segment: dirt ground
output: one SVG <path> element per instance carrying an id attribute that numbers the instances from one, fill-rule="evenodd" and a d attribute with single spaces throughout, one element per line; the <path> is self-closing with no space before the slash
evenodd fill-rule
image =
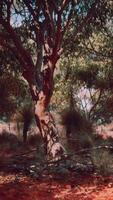
<path id="1" fill-rule="evenodd" d="M 101 176 L 91 176 L 71 177 L 67 180 L 57 181 L 51 179 L 35 180 L 22 175 L 23 174 L 9 174 L 1 173 L 0 176 L 0 200 L 113 200 L 113 177 L 106 177 L 102 178 Z"/>
<path id="2" fill-rule="evenodd" d="M 104 177 L 100 175 L 98 175 L 94 173 L 89 175 L 89 174 L 84 175 L 79 173 L 78 174 L 70 173 L 69 176 L 62 177 L 58 178 L 57 175 L 53 177 L 46 175 L 47 176 L 41 178 L 39 177 L 31 177 L 28 175 L 21 172 L 12 170 L 12 169 L 6 164 L 14 161 L 12 159 L 11 161 L 12 153 L 12 152 L 1 151 L 0 156 L 0 200 L 113 200 L 113 176 L 108 177 Z M 31 161 L 31 157 L 27 156 L 26 160 L 25 157 L 19 160 L 18 159 L 18 164 L 23 163 L 23 159 L 25 163 L 29 163 Z M 3 164 L 1 163 L 5 163 L 5 167 L 1 165 Z M 13 154 L 15 154 L 14 151 Z M 7 159 L 7 163 L 6 162 Z"/>

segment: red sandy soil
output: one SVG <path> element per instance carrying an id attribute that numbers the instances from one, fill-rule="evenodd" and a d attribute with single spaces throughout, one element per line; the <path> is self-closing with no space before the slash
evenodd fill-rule
<path id="1" fill-rule="evenodd" d="M 63 180 L 59 182 L 52 179 L 49 179 L 45 178 L 45 180 L 35 180 L 31 178 L 26 177 L 21 174 L 17 176 L 18 175 L 10 174 L 6 174 L 2 173 L 1 175 L 0 173 L 0 200 L 113 200 L 113 177 L 106 177 L 102 178 L 101 176 L 93 176 L 75 177 L 70 177 L 69 180 L 63 181 Z"/>

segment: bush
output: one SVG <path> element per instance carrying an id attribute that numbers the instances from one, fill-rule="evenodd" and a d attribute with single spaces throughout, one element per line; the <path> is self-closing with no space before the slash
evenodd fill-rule
<path id="1" fill-rule="evenodd" d="M 92 163 L 97 173 L 98 172 L 100 174 L 105 175 L 109 175 L 113 173 L 113 157 L 111 153 L 106 149 L 102 148 L 102 149 L 93 150 L 90 155 L 91 155 L 91 157 Z"/>
<path id="2" fill-rule="evenodd" d="M 85 117 L 80 114 L 80 112 L 76 111 L 65 110 L 61 115 L 62 122 L 61 122 L 64 126 L 66 130 L 67 141 L 68 145 L 68 150 L 74 151 L 78 150 L 82 148 L 87 148 L 92 147 L 93 144 L 92 135 L 93 130 L 92 123 L 85 118 Z"/>
<path id="3" fill-rule="evenodd" d="M 8 132 L 4 131 L 0 134 L 0 149 L 3 150 L 3 149 L 16 150 L 21 144 L 18 139 L 16 135 L 15 137 L 15 135 L 10 133 L 10 135 Z"/>

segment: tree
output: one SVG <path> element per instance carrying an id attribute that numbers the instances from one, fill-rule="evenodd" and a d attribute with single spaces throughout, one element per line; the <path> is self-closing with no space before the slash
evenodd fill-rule
<path id="1" fill-rule="evenodd" d="M 24 145 L 27 141 L 27 133 L 32 122 L 34 117 L 33 113 L 32 106 L 28 99 L 27 100 L 27 104 L 25 104 L 19 108 L 15 114 L 14 113 L 13 120 L 17 122 L 18 129 L 19 131 L 19 122 L 23 123 L 23 132 L 22 130 L 23 134 L 23 139 Z"/>
<path id="2" fill-rule="evenodd" d="M 21 71 L 23 76 L 28 82 L 32 98 L 35 103 L 35 116 L 37 125 L 44 140 L 45 144 L 46 153 L 53 158 L 64 153 L 64 149 L 60 143 L 58 133 L 55 125 L 54 120 L 51 114 L 48 110 L 49 105 L 53 91 L 54 85 L 54 71 L 55 71 L 57 62 L 61 56 L 63 51 L 62 46 L 64 36 L 70 25 L 76 26 L 74 36 L 76 39 L 83 30 L 85 35 L 85 27 L 88 27 L 91 23 L 91 21 L 94 21 L 98 18 L 96 10 L 100 13 L 101 9 L 101 5 L 103 5 L 103 1 L 99 0 L 82 1 L 70 0 L 55 1 L 53 0 L 38 0 L 33 1 L 23 0 L 24 1 L 19 0 L 15 1 L 11 0 L 2 0 L 0 3 L 0 23 L 1 27 L 0 36 L 0 43 L 3 48 L 8 48 L 9 51 L 12 51 L 15 57 L 19 62 L 21 66 Z M 35 54 L 30 47 L 25 43 L 29 44 L 31 40 L 35 48 Z M 73 24 L 72 16 L 75 19 Z M 23 36 L 23 35 L 25 35 L 25 40 Z"/>
<path id="3" fill-rule="evenodd" d="M 2 119 L 4 117 L 8 120 L 10 120 L 12 116 L 16 111 L 24 102 L 22 98 L 24 98 L 25 99 L 28 94 L 27 90 L 27 86 L 23 80 L 22 79 L 20 75 L 18 73 L 18 76 L 13 74 L 14 73 L 9 71 L 5 72 L 1 71 L 3 72 L 1 76 L 0 77 L 0 97 L 1 95 L 0 102 L 0 118 Z"/>
<path id="4" fill-rule="evenodd" d="M 87 118 L 96 123 L 98 122 L 104 123 L 112 120 L 112 114 L 113 116 L 112 110 L 110 105 L 108 111 L 108 102 L 112 102 L 112 98 L 113 78 L 112 74 L 113 66 L 113 58 L 112 54 L 113 40 L 113 23 L 112 19 L 113 15 L 113 8 L 111 0 L 106 2 L 104 0 L 102 7 L 97 9 L 95 15 L 98 15 L 96 19 L 90 23 L 90 26 L 87 26 L 87 22 L 85 28 L 77 37 L 73 34 L 77 30 L 75 20 L 77 19 L 73 17 L 73 23 L 75 23 L 75 26 L 70 25 L 70 30 L 66 33 L 63 45 L 65 49 L 64 56 L 61 62 L 62 63 L 60 71 L 61 75 L 57 74 L 56 92 L 54 96 L 53 101 L 58 103 L 59 107 L 65 108 L 67 106 L 69 109 L 69 100 L 73 105 L 73 109 L 78 107 L 81 111 Z M 84 92 L 80 96 L 81 90 Z M 84 100 L 83 95 L 85 98 Z M 77 23 L 80 24 L 80 22 Z"/>

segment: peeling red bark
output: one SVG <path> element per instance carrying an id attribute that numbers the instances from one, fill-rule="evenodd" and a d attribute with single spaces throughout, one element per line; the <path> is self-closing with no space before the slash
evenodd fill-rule
<path id="1" fill-rule="evenodd" d="M 27 0 L 22 1 L 31 15 L 33 20 L 32 25 L 30 31 L 34 31 L 35 37 L 35 41 L 37 46 L 37 50 L 39 50 L 39 45 L 44 51 L 44 56 L 41 86 L 36 84 L 39 77 L 36 78 L 36 72 L 38 76 L 41 70 L 41 66 L 38 62 L 39 57 L 43 55 L 37 53 L 37 60 L 36 65 L 34 64 L 30 54 L 26 48 L 23 45 L 20 37 L 16 32 L 14 27 L 10 24 L 10 20 L 4 19 L 4 5 L 7 5 L 7 1 L 3 1 L 0 5 L 1 7 L 0 22 L 14 45 L 9 49 L 13 52 L 15 52 L 16 57 L 19 61 L 22 67 L 23 71 L 23 76 L 27 81 L 29 85 L 30 90 L 33 101 L 35 101 L 35 115 L 36 121 L 43 138 L 45 142 L 46 149 L 46 153 L 52 157 L 52 158 L 61 156 L 64 152 L 64 149 L 60 143 L 59 138 L 58 132 L 53 118 L 48 109 L 52 94 L 54 85 L 53 80 L 54 69 L 62 51 L 61 49 L 61 45 L 63 37 L 62 17 L 63 11 L 69 3 L 70 1 L 66 0 L 62 1 L 58 6 L 55 2 L 51 1 L 42 1 L 36 2 L 35 6 L 31 5 L 33 4 Z M 7 45 L 7 40 L 2 33 L 1 37 L 3 37 L 6 42 L 2 42 L 2 46 Z M 40 20 L 40 12 L 43 16 L 42 23 Z M 67 20 L 69 25 L 70 20 L 69 16 Z M 71 8 L 73 11 L 73 5 L 71 1 Z M 9 48 L 9 42 L 7 47 Z M 64 27 L 66 30 L 67 26 L 66 24 L 66 28 Z M 13 4 L 13 0 L 11 3 Z M 11 12 L 11 8 L 9 11 Z M 16 47 L 16 51 L 14 50 Z"/>
<path id="2" fill-rule="evenodd" d="M 59 140 L 59 136 L 58 132 L 54 119 L 48 109 L 53 91 L 54 84 L 53 79 L 53 75 L 56 61 L 53 62 L 53 59 L 52 61 L 48 58 L 44 58 L 44 64 L 42 72 L 42 89 L 40 90 L 37 89 L 37 85 L 35 84 L 33 74 L 31 73 L 25 73 L 27 71 L 24 71 L 24 77 L 26 77 L 27 82 L 28 81 L 32 98 L 35 102 L 35 117 L 37 125 L 44 141 L 45 147 L 45 153 L 47 154 L 48 158 L 54 159 L 58 159 L 61 158 L 62 155 L 64 155 L 65 151 Z M 33 83 L 32 81 L 33 79 Z"/>

